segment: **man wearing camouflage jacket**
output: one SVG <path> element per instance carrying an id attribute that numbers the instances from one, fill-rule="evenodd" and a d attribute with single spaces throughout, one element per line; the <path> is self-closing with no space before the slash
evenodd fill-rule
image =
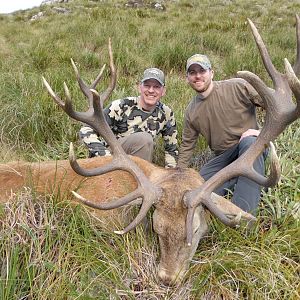
<path id="1" fill-rule="evenodd" d="M 149 68 L 144 71 L 143 77 L 138 87 L 140 95 L 136 97 L 128 97 L 113 101 L 104 111 L 107 122 L 118 140 L 127 154 L 134 155 L 149 161 L 152 161 L 153 150 L 156 138 L 160 135 L 164 138 L 165 158 L 165 167 L 176 167 L 176 163 L 178 155 L 177 136 L 176 122 L 173 111 L 166 105 L 160 102 L 161 97 L 164 96 L 166 90 L 165 85 L 164 73 L 160 70 L 156 68 Z M 111 155 L 109 148 L 105 141 L 100 137 L 96 133 L 91 127 L 85 125 L 80 130 L 80 138 L 88 148 L 90 157 Z"/>

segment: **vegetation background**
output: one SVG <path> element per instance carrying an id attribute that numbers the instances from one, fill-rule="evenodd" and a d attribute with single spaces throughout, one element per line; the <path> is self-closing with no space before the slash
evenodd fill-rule
<path id="1" fill-rule="evenodd" d="M 69 141 L 75 142 L 78 156 L 85 157 L 88 153 L 77 141 L 78 124 L 67 117 L 51 100 L 42 84 L 41 75 L 45 77 L 59 94 L 63 96 L 63 82 L 67 82 L 78 111 L 86 108 L 86 103 L 78 87 L 70 62 L 71 57 L 76 62 L 84 79 L 89 83 L 95 78 L 102 64 L 108 62 L 107 40 L 111 36 L 118 76 L 118 83 L 111 99 L 137 94 L 136 84 L 145 68 L 155 66 L 164 70 L 167 76 L 167 94 L 163 101 L 174 109 L 181 137 L 184 110 L 193 93 L 185 81 L 185 61 L 191 55 L 198 52 L 207 54 L 212 60 L 216 80 L 234 77 L 238 70 L 248 70 L 254 72 L 271 85 L 270 80 L 263 66 L 247 22 L 248 17 L 256 24 L 268 48 L 274 65 L 283 72 L 283 58 L 287 57 L 292 64 L 295 60 L 296 48 L 295 13 L 300 13 L 300 2 L 296 0 L 283 1 L 257 0 L 204 0 L 160 1 L 161 9 L 155 9 L 152 1 L 136 1 L 140 5 L 132 7 L 133 1 L 97 1 L 75 0 L 64 4 L 47 5 L 33 9 L 0 16 L 0 162 L 22 159 L 31 161 L 68 158 Z M 243 229 L 233 230 L 213 220 L 210 233 L 200 244 L 184 280 L 181 285 L 169 288 L 163 286 L 156 280 L 155 267 L 159 254 L 157 238 L 153 233 L 145 234 L 141 228 L 122 237 L 102 231 L 101 222 L 83 208 L 59 202 L 54 195 L 38 196 L 27 190 L 15 196 L 15 200 L 1 208 L 0 230 L 0 300 L 17 299 L 300 299 L 300 232 L 299 228 L 300 210 L 300 122 L 296 121 L 277 139 L 276 144 L 282 167 L 282 177 L 279 185 L 263 194 L 257 226 L 250 231 Z M 29 20 L 41 10 L 43 17 L 34 21 Z M 107 69 L 106 77 L 99 90 L 105 88 L 110 73 Z M 156 163 L 161 165 L 163 158 L 157 150 Z M 205 149 L 205 142 L 199 141 L 197 151 Z M 70 13 L 60 13 L 55 7 L 66 8 Z"/>

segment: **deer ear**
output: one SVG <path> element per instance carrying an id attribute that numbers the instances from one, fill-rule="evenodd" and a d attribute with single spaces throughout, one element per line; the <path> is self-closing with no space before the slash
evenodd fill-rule
<path id="1" fill-rule="evenodd" d="M 251 214 L 244 211 L 230 201 L 212 192 L 211 197 L 211 201 L 228 217 L 237 218 L 241 218 L 242 220 L 249 221 L 253 221 L 257 219 Z"/>

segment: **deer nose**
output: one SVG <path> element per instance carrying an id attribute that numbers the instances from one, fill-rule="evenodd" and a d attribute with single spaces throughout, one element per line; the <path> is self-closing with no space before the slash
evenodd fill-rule
<path id="1" fill-rule="evenodd" d="M 163 282 L 164 285 L 171 286 L 175 285 L 178 281 L 179 283 L 179 276 L 174 275 L 170 274 L 164 269 L 159 269 L 158 274 L 159 279 Z"/>

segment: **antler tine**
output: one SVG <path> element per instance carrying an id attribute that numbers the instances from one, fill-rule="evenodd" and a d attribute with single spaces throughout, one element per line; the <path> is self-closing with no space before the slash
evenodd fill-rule
<path id="1" fill-rule="evenodd" d="M 74 59 L 71 59 L 71 63 L 73 67 L 77 80 L 81 90 L 86 97 L 87 97 L 89 101 L 89 105 L 92 105 L 92 94 L 90 90 L 95 89 L 97 85 L 102 78 L 103 73 L 105 69 L 106 65 L 104 64 L 101 69 L 99 73 L 93 83 L 89 86 L 85 83 L 85 82 L 81 77 L 77 67 L 73 60 Z M 106 91 L 101 94 L 100 99 L 102 105 L 103 107 L 104 102 L 109 98 L 111 94 L 114 89 L 116 82 L 116 72 L 113 60 L 113 56 L 111 44 L 111 40 L 109 37 L 109 52 L 110 62 L 111 80 L 110 84 Z"/>
<path id="2" fill-rule="evenodd" d="M 116 82 L 116 71 L 113 59 L 113 56 L 111 43 L 111 39 L 109 37 L 109 46 L 108 44 L 109 49 L 110 65 L 111 76 L 111 80 L 108 88 L 101 94 L 100 99 L 102 104 L 109 98 L 111 94 L 114 89 Z"/>
<path id="3" fill-rule="evenodd" d="M 135 228 L 139 224 L 140 224 L 153 204 L 154 204 L 152 195 L 147 194 L 148 191 L 144 190 L 144 188 L 140 187 L 131 193 L 115 201 L 107 203 L 100 204 L 96 204 L 86 199 L 77 193 L 72 190 L 73 195 L 82 203 L 92 208 L 104 210 L 108 210 L 116 208 L 123 206 L 140 197 L 145 197 L 139 212 L 137 216 L 134 219 L 127 227 L 120 231 L 113 231 L 117 234 L 121 235 L 126 233 L 130 231 Z M 156 196 L 156 199 L 160 199 L 161 194 L 160 190 Z"/>
<path id="4" fill-rule="evenodd" d="M 123 197 L 106 204 L 96 205 L 74 192 L 74 196 L 80 201 L 89 206 L 100 209 L 110 209 L 119 207 L 128 203 L 138 198 L 143 198 L 142 206 L 137 216 L 123 231 L 117 232 L 123 234 L 134 228 L 143 220 L 151 206 L 159 200 L 161 196 L 161 188 L 152 184 L 142 171 L 130 158 L 124 151 L 114 135 L 106 121 L 103 110 L 103 105 L 106 99 L 108 99 L 114 89 L 116 82 L 116 72 L 113 60 L 111 41 L 109 38 L 110 71 L 111 75 L 110 83 L 106 91 L 100 96 L 94 89 L 90 89 L 87 93 L 87 87 L 84 82 L 80 79 L 79 73 L 73 61 L 72 63 L 80 85 L 83 92 L 89 99 L 89 109 L 85 112 L 78 112 L 73 109 L 71 97 L 67 86 L 64 82 L 64 87 L 66 98 L 65 103 L 54 93 L 47 81 L 43 78 L 44 83 L 49 93 L 54 100 L 71 118 L 87 124 L 96 130 L 109 144 L 113 154 L 113 158 L 111 162 L 104 166 L 88 170 L 81 168 L 76 160 L 72 144 L 70 146 L 69 157 L 70 163 L 75 172 L 83 176 L 97 176 L 115 170 L 123 170 L 128 172 L 133 175 L 138 185 L 137 189 Z M 97 78 L 93 84 L 97 84 Z"/>
<path id="5" fill-rule="evenodd" d="M 284 59 L 285 66 L 287 77 L 288 82 L 290 87 L 292 91 L 295 96 L 296 100 L 297 101 L 295 110 L 290 113 L 294 114 L 293 113 L 295 114 L 290 117 L 293 118 L 293 121 L 300 117 L 300 82 L 298 78 L 296 77 L 295 73 L 288 60 L 286 59 Z"/>
<path id="6" fill-rule="evenodd" d="M 52 89 L 51 87 L 45 78 L 42 75 L 42 79 L 45 86 L 48 92 L 54 100 L 60 107 L 64 109 L 65 104 L 64 103 L 56 94 Z"/>
<path id="7" fill-rule="evenodd" d="M 264 64 L 267 71 L 269 75 L 272 79 L 273 82 L 276 86 L 279 76 L 280 76 L 278 72 L 275 68 L 271 60 L 267 49 L 256 27 L 250 19 L 247 19 L 250 26 L 255 39 L 255 41 L 259 50 Z"/>
<path id="8" fill-rule="evenodd" d="M 215 207 L 210 201 L 211 193 L 223 183 L 231 178 L 239 176 L 244 176 L 249 178 L 261 185 L 277 184 L 280 172 L 278 163 L 274 163 L 274 154 L 271 163 L 271 173 L 269 178 L 267 179 L 257 173 L 253 168 L 253 164 L 256 159 L 270 142 L 276 138 L 286 127 L 300 116 L 300 83 L 288 61 L 285 58 L 285 64 L 286 74 L 282 74 L 277 71 L 272 63 L 266 47 L 254 24 L 248 20 L 265 67 L 273 81 L 275 91 L 271 91 L 258 76 L 250 72 L 238 72 L 238 76 L 248 81 L 257 91 L 263 100 L 265 104 L 266 113 L 264 125 L 255 143 L 251 145 L 247 151 L 235 161 L 217 173 L 207 181 L 199 188 L 185 194 L 185 204 L 188 208 L 187 237 L 187 242 L 191 244 L 192 232 L 192 223 L 195 209 L 201 202 L 216 216 L 225 224 L 229 226 L 233 226 L 237 225 L 236 220 L 231 220 Z M 292 100 L 291 90 L 294 94 L 297 101 L 297 107 Z M 271 153 L 274 152 L 273 146 L 271 146 Z M 297 15 L 297 23 L 299 19 Z M 297 40 L 298 38 L 298 30 L 297 32 Z"/>
<path id="9" fill-rule="evenodd" d="M 95 89 L 97 85 L 100 81 L 102 78 L 103 73 L 106 67 L 106 64 L 104 64 L 101 69 L 99 73 L 94 81 L 91 85 L 91 88 L 94 89 Z"/>
<path id="10" fill-rule="evenodd" d="M 98 204 L 91 202 L 83 197 L 81 195 L 74 191 L 72 191 L 72 194 L 76 197 L 78 201 L 92 208 L 104 210 L 109 210 L 111 209 L 120 207 L 127 204 L 133 200 L 138 198 L 140 195 L 138 189 L 134 191 L 121 198 L 116 200 L 112 206 L 112 203 L 111 202 L 100 204 Z"/>
<path id="11" fill-rule="evenodd" d="M 296 75 L 299 76 L 300 70 L 300 19 L 298 15 L 296 15 L 296 28 L 297 44 L 296 61 L 293 67 L 293 69 Z"/>
<path id="12" fill-rule="evenodd" d="M 97 85 L 101 79 L 106 66 L 105 64 L 104 64 L 96 78 L 93 83 L 89 86 L 85 83 L 85 82 L 81 77 L 77 67 L 72 58 L 71 59 L 71 63 L 73 67 L 76 77 L 77 80 L 81 90 L 86 97 L 89 101 L 90 104 L 92 100 L 92 95 L 90 91 L 90 89 L 95 89 Z"/>
<path id="13" fill-rule="evenodd" d="M 138 214 L 135 218 L 127 227 L 120 231 L 113 231 L 117 234 L 119 234 L 121 235 L 126 233 L 130 231 L 136 227 L 136 226 L 142 222 L 142 221 L 146 216 L 148 211 L 149 211 L 153 204 L 154 204 L 158 201 L 153 202 L 153 196 L 148 193 L 148 190 L 143 192 L 143 195 L 145 195 L 141 208 Z M 156 189 L 155 196 L 155 200 L 160 199 L 162 193 L 160 189 Z"/>
<path id="14" fill-rule="evenodd" d="M 73 143 L 70 143 L 69 150 L 69 161 L 72 168 L 75 172 L 83 176 L 88 177 L 96 176 L 100 175 L 116 170 L 120 169 L 118 165 L 117 166 L 116 161 L 112 161 L 112 162 L 106 165 L 102 166 L 98 168 L 88 169 L 84 169 L 80 167 L 76 159 L 73 146 Z"/>

